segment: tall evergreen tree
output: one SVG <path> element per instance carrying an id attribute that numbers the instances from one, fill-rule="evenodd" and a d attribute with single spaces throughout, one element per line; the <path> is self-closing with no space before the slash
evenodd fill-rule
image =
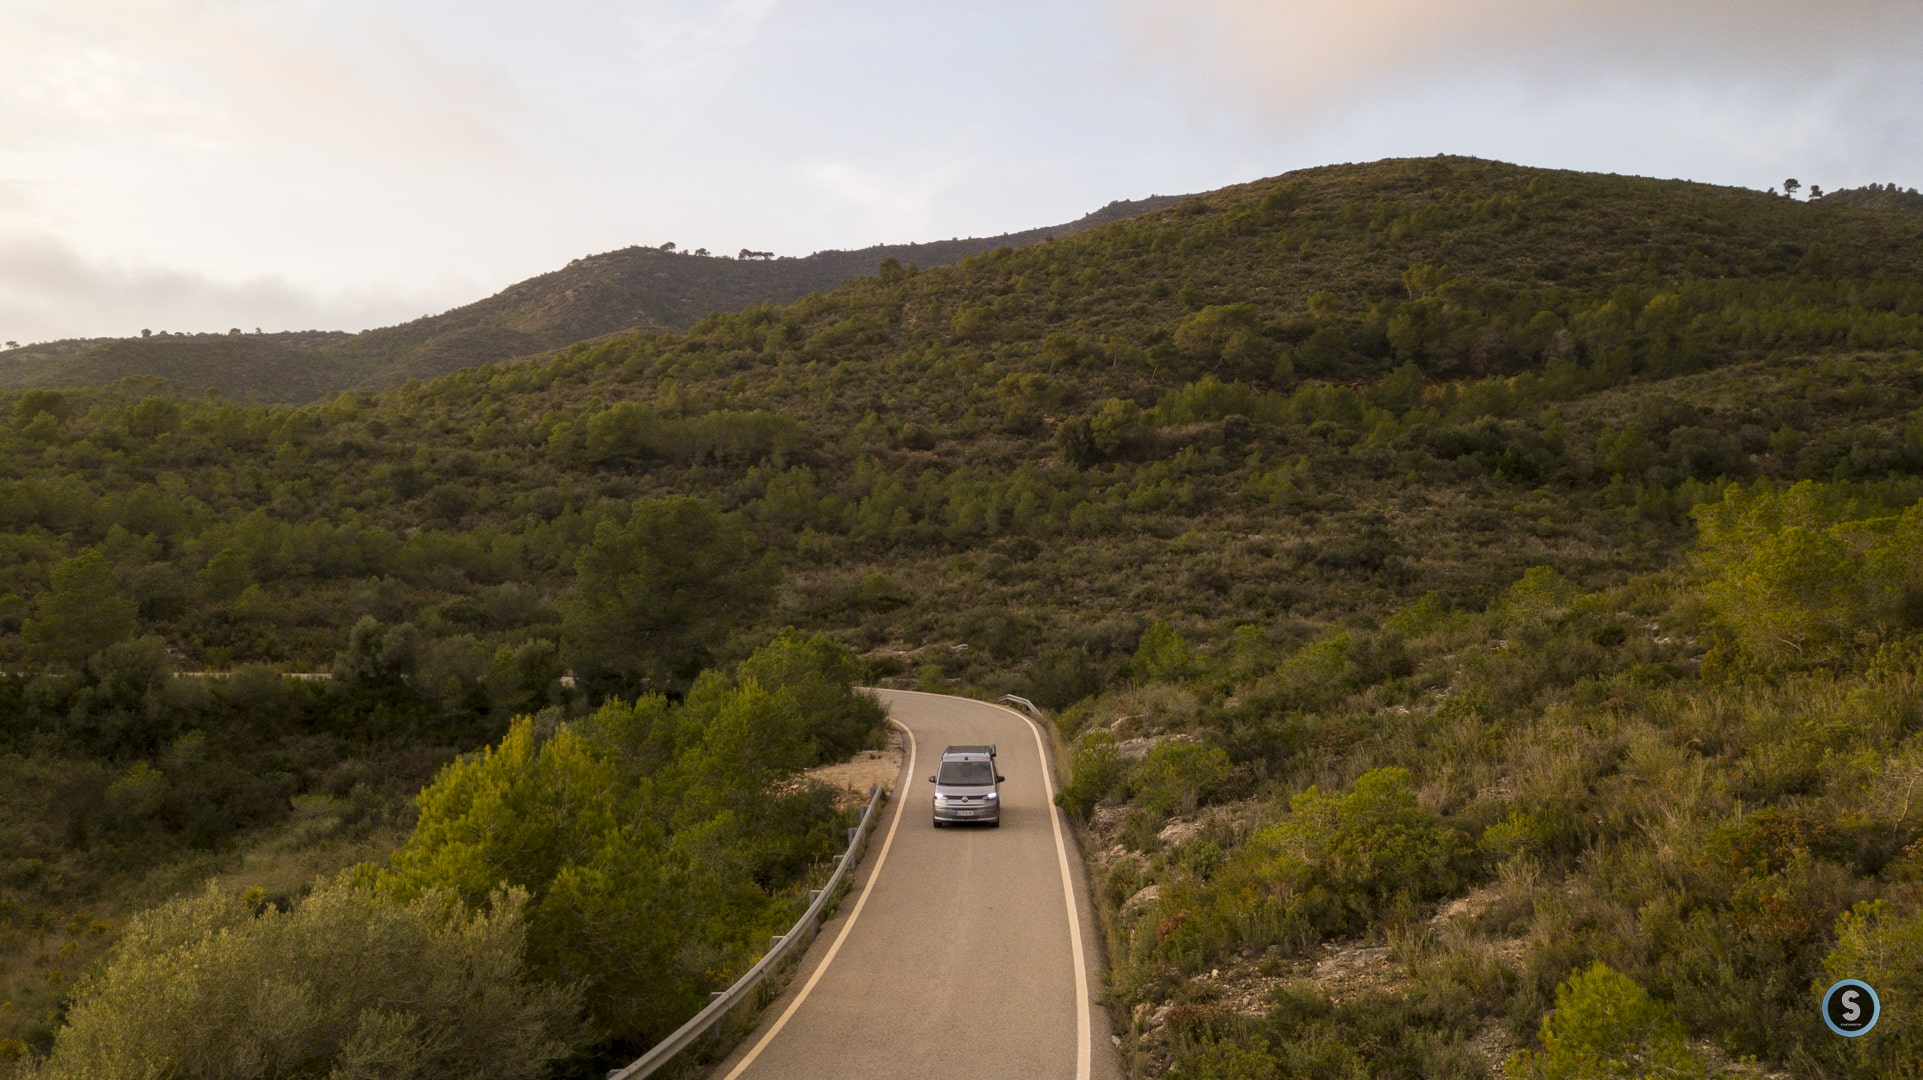
<path id="1" fill-rule="evenodd" d="M 59 564 L 51 574 L 51 589 L 38 598 L 35 618 L 28 620 L 22 630 L 32 656 L 49 665 L 73 669 L 81 668 L 90 656 L 135 634 L 137 603 L 124 596 L 106 559 L 97 549 L 90 547 Z"/>

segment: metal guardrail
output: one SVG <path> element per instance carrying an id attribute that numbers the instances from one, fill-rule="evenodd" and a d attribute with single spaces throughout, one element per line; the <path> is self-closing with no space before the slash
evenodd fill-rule
<path id="1" fill-rule="evenodd" d="M 998 700 L 1017 705 L 1033 716 L 1038 717 L 1042 715 L 1040 710 L 1029 699 L 1008 693 Z"/>
<path id="2" fill-rule="evenodd" d="M 870 834 L 885 789 L 877 784 L 862 809 L 860 823 L 849 830 L 850 840 L 846 850 L 836 858 L 837 866 L 821 889 L 811 891 L 811 905 L 785 935 L 775 938 L 768 952 L 727 990 L 714 995 L 710 1004 L 634 1062 L 607 1074 L 608 1080 L 642 1080 L 653 1075 L 722 1023 L 737 1007 L 750 1000 L 768 977 L 778 971 L 782 963 L 810 943 L 819 930 L 824 910 L 834 900 L 851 867 L 856 864 Z"/>

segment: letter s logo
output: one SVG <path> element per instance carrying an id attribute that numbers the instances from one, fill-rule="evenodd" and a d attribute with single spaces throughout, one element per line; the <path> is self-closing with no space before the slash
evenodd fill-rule
<path id="1" fill-rule="evenodd" d="M 1857 979 L 1842 979 L 1831 985 L 1823 995 L 1820 1011 L 1825 1023 L 1833 1033 L 1846 1038 L 1853 1038 L 1866 1034 L 1875 1027 L 1880 1016 L 1881 1008 L 1876 991 L 1866 983 Z"/>

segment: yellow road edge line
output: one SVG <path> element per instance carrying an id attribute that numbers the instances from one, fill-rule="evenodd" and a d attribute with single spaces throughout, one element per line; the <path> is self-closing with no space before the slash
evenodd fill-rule
<path id="1" fill-rule="evenodd" d="M 896 811 L 873 869 L 846 921 L 826 954 L 793 1000 L 764 1035 L 723 1080 L 737 1080 L 784 1027 L 809 995 L 832 963 L 859 917 L 880 875 L 896 834 L 907 799 L 904 790 L 896 800 Z M 915 775 L 916 741 L 912 731 L 891 717 L 890 722 L 903 731 L 909 742 L 907 776 Z M 1087 1080 L 1085 1069 L 1079 1080 Z M 1076 950 L 1079 956 L 1079 938 Z"/>

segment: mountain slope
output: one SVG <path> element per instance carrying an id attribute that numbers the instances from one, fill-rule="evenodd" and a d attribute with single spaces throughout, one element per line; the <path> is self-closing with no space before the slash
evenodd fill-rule
<path id="1" fill-rule="evenodd" d="M 1070 236 L 913 271 L 892 266 L 819 295 L 704 317 L 685 331 L 632 332 L 298 410 L 168 398 L 137 388 L 7 396 L 0 442 L 0 654 L 8 669 L 68 675 L 0 681 L 14 747 L 77 746 L 185 771 L 192 756 L 167 748 L 213 707 L 134 679 L 127 650 L 212 668 L 254 662 L 341 672 L 345 693 L 313 694 L 329 725 L 410 742 L 472 740 L 513 713 L 579 707 L 557 678 L 571 664 L 583 689 L 676 689 L 693 665 L 629 665 L 626 654 L 739 657 L 787 625 L 830 631 L 865 654 L 872 680 L 1025 695 L 1054 710 L 1071 753 L 1064 802 L 1086 829 L 1128 1051 L 1148 1074 L 1490 1076 L 1557 1016 L 1580 1053 L 1583 1014 L 1637 1015 L 1686 1076 L 1709 1052 L 1802 1074 L 1889 1076 L 1909 1042 L 1840 1046 L 1809 1007 L 1812 984 L 1900 952 L 1923 924 L 1923 827 L 1905 809 L 1923 703 L 1923 218 L 1700 185 L 1440 158 L 1318 168 L 1239 186 Z M 25 856 L 57 869 L 145 788 L 80 782 Z M 65 925 L 78 905 L 22 868 L 9 886 L 45 925 Z M 89 656 L 117 596 L 132 600 L 114 634 L 155 636 Z M 304 742 L 280 753 L 294 791 L 322 782 Z M 1909 966 L 1878 974 L 1923 995 Z"/>
<path id="2" fill-rule="evenodd" d="M 1858 366 L 1894 379 L 1923 337 L 1923 221 L 1698 185 L 1542 171 L 1452 158 L 1315 169 L 1218 192 L 1064 239 L 969 257 L 955 266 L 860 279 L 828 295 L 705 318 L 686 333 L 638 333 L 575 346 L 539 360 L 483 365 L 414 388 L 291 413 L 188 405 L 158 437 L 135 416 L 142 391 L 100 397 L 97 417 L 70 403 L 59 420 L 36 403 L 10 434 L 24 476 L 52 468 L 117 491 L 163 468 L 232 469 L 232 450 L 189 450 L 229 427 L 235 447 L 290 447 L 271 477 L 199 483 L 193 529 L 249 507 L 265 482 L 332 492 L 304 511 L 292 496 L 278 503 L 298 521 L 341 499 L 384 529 L 526 530 L 522 514 L 676 489 L 746 506 L 779 496 L 807 503 L 768 513 L 767 534 L 836 566 L 874 543 L 924 558 L 1026 530 L 999 484 L 1034 485 L 1022 516 L 1066 550 L 1103 535 L 1152 541 L 1192 512 L 1220 513 L 1249 533 L 1271 532 L 1261 515 L 1352 485 L 1308 517 L 1318 535 L 1363 522 L 1408 556 L 1396 593 L 1442 585 L 1479 599 L 1530 559 L 1556 555 L 1605 575 L 1667 559 L 1681 540 L 1679 501 L 1726 479 L 1860 476 L 1911 466 L 1906 398 L 1823 390 Z M 1555 530 L 1488 547 L 1508 529 L 1489 507 L 1547 498 L 1572 510 Z M 324 663 L 345 624 L 290 627 L 304 664 Z M 1382 586 L 1369 573 L 1329 575 L 1314 590 L 1362 589 L 1327 612 Z M 26 500 L 16 521 L 70 529 L 73 515 Z M 1445 499 L 1376 488 L 1409 471 Z M 1606 500 L 1639 499 L 1650 515 L 1600 514 Z M 30 599 L 46 582 L 28 575 L 11 587 Z M 1129 606 L 1099 589 L 1078 603 Z M 1831 431 L 1817 422 L 1839 412 L 1858 418 Z M 1049 602 L 1070 602 L 1066 578 Z"/>
<path id="3" fill-rule="evenodd" d="M 1838 190 L 1823 196 L 1818 201 L 1826 205 L 1897 212 L 1923 213 L 1923 195 L 1914 188 L 1903 190 L 1892 184 L 1882 185 L 1872 184 L 1862 188 Z"/>
<path id="4" fill-rule="evenodd" d="M 409 323 L 359 333 L 165 334 L 139 338 L 55 342 L 0 352 L 0 385 L 49 387 L 102 385 L 130 376 L 154 376 L 193 394 L 211 387 L 231 396 L 302 403 L 352 388 L 381 389 L 479 364 L 542 352 L 583 340 L 637 327 L 685 329 L 704 315 L 766 303 L 785 303 L 873 272 L 884 259 L 927 267 L 951 263 L 969 255 L 1070 234 L 1178 202 L 1182 196 L 1157 196 L 1142 200 L 1118 201 L 1068 224 L 990 237 L 817 252 L 805 257 L 737 259 L 633 247 L 577 259 L 566 267 L 516 284 L 491 297 Z"/>

